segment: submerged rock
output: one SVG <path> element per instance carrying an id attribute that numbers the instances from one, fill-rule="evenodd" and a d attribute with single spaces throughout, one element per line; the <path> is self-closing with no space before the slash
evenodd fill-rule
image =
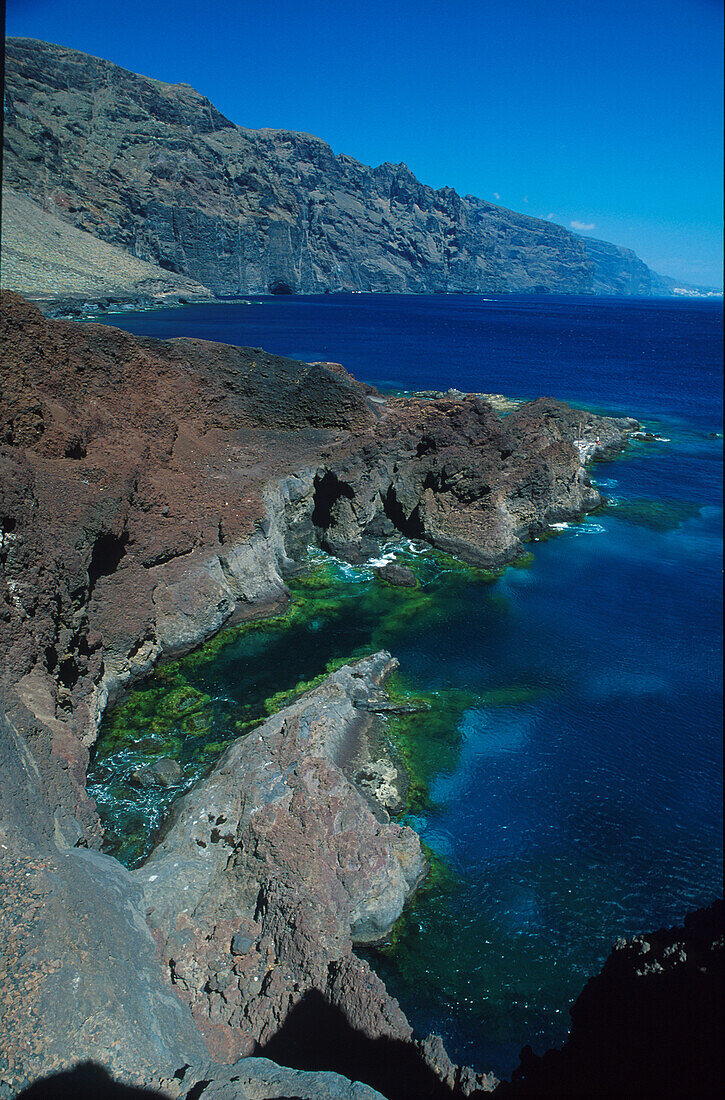
<path id="1" fill-rule="evenodd" d="M 143 788 L 161 787 L 166 788 L 178 785 L 183 781 L 184 773 L 178 762 L 170 758 L 166 757 L 153 763 L 132 771 L 129 778 L 132 783 Z"/>

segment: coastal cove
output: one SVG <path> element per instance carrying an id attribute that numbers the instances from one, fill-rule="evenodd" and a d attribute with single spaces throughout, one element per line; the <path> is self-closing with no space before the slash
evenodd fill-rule
<path id="1" fill-rule="evenodd" d="M 129 768 L 123 733 L 148 724 L 167 755 L 178 755 L 190 782 L 232 738 L 282 702 L 274 697 L 320 675 L 330 666 L 385 646 L 401 661 L 396 690 L 428 702 L 430 711 L 388 720 L 392 743 L 411 769 L 412 789 L 406 817 L 435 857 L 434 873 L 406 910 L 388 945 L 365 952 L 420 1033 L 438 1030 L 456 1060 L 506 1074 L 524 1042 L 541 1051 L 566 1037 L 568 1007 L 619 936 L 679 921 L 687 910 L 710 901 L 720 888 L 722 767 L 719 744 L 722 418 L 718 392 L 721 309 L 718 303 L 544 298 L 376 298 L 361 295 L 257 300 L 107 317 L 106 321 L 140 335 L 189 336 L 254 346 L 306 360 L 335 360 L 380 389 L 460 388 L 531 398 L 547 392 L 587 407 L 640 417 L 667 441 L 634 445 L 626 456 L 596 467 L 592 476 L 610 501 L 605 509 L 530 546 L 534 558 L 495 577 L 460 567 L 411 542 L 396 549 L 419 572 L 419 589 L 390 589 L 366 567 L 349 567 L 317 552 L 309 572 L 292 581 L 292 615 L 218 636 L 205 648 L 158 672 L 106 716 L 88 782 L 111 828 L 111 847 L 132 863 L 140 853 L 133 811 L 113 782 Z"/>

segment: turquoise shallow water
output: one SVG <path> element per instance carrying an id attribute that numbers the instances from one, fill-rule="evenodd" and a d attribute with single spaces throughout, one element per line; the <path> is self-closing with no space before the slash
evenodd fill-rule
<path id="1" fill-rule="evenodd" d="M 98 787 L 126 858 L 133 859 L 143 841 L 123 841 L 139 824 L 124 801 L 123 772 L 135 751 L 149 753 L 174 738 L 190 780 L 239 729 L 263 715 L 268 696 L 320 674 L 329 662 L 385 644 L 401 659 L 402 690 L 437 693 L 437 709 L 395 730 L 419 779 L 408 818 L 442 862 L 408 910 L 391 945 L 369 953 L 419 1031 L 438 1030 L 456 1058 L 506 1074 L 526 1041 L 540 1050 L 565 1038 L 568 1006 L 618 937 L 675 921 L 722 890 L 721 628 L 722 420 L 720 392 L 722 312 L 718 304 L 555 299 L 378 299 L 374 298 L 269 300 L 250 306 L 214 306 L 119 318 L 124 327 L 156 335 L 203 335 L 313 358 L 337 358 L 366 380 L 407 388 L 450 385 L 529 396 L 547 391 L 590 406 L 638 414 L 668 439 L 596 468 L 594 475 L 612 502 L 606 510 L 531 547 L 535 558 L 528 568 L 510 569 L 495 582 L 427 560 L 422 590 L 412 597 L 385 589 L 368 573 L 319 562 L 316 583 L 299 592 L 295 619 L 237 637 L 153 680 L 134 696 L 135 714 L 108 716 L 96 763 Z M 140 749 L 129 744 L 129 732 L 157 741 Z"/>

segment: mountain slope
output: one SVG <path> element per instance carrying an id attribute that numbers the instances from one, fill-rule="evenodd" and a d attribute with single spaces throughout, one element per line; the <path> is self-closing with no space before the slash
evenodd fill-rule
<path id="1" fill-rule="evenodd" d="M 125 297 L 162 303 L 171 300 L 205 300 L 213 297 L 210 291 L 188 278 L 160 268 L 74 227 L 54 213 L 45 210 L 37 203 L 5 187 L 2 196 L 2 228 L 1 255 L 3 288 L 17 291 L 40 300 L 56 300 L 61 297 L 89 299 L 104 296 L 114 300 Z"/>
<path id="2" fill-rule="evenodd" d="M 344 154 L 336 156 L 325 142 L 305 134 L 276 130 L 249 130 L 235 125 L 189 85 L 167 85 L 73 50 L 29 39 L 7 40 L 4 183 L 40 202 L 76 227 L 162 267 L 187 276 L 221 294 L 352 290 L 402 293 L 542 291 L 578 293 L 650 294 L 653 275 L 632 251 L 583 239 L 555 224 L 518 214 L 448 188 L 435 190 L 419 182 L 404 164 L 369 167 Z"/>

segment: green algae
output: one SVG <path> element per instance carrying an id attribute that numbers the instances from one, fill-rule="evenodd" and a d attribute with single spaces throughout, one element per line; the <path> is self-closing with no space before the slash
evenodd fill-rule
<path id="1" fill-rule="evenodd" d="M 448 1003 L 478 1026 L 484 1019 L 488 1035 L 502 1042 L 513 1033 L 533 1033 L 547 1016 L 559 1014 L 578 994 L 587 976 L 600 968 L 601 919 L 611 898 L 619 896 L 622 888 L 613 870 L 584 868 L 573 862 L 544 856 L 537 860 L 512 859 L 492 866 L 490 878 L 482 892 L 462 871 L 454 872 L 434 854 L 430 878 L 413 897 L 386 942 L 368 953 L 393 995 L 398 989 L 415 988 L 421 1002 Z M 576 934 L 591 928 L 589 954 L 582 960 Z M 553 926 L 561 928 L 554 953 L 550 951 Z M 611 940 L 618 932 L 612 926 Z"/>
<path id="2" fill-rule="evenodd" d="M 389 736 L 405 765 L 409 782 L 406 805 L 406 813 L 429 811 L 435 807 L 429 791 L 434 777 L 442 772 L 453 772 L 458 765 L 461 745 L 460 722 L 466 710 L 481 703 L 482 695 L 467 690 L 451 688 L 423 693 L 399 671 L 391 676 L 385 687 L 393 702 L 426 706 L 422 713 L 393 715 L 386 716 Z"/>
<path id="3" fill-rule="evenodd" d="M 529 569 L 535 564 L 536 558 L 532 551 L 526 551 L 520 555 L 515 560 L 511 562 L 511 567 L 519 569 Z"/>
<path id="4" fill-rule="evenodd" d="M 696 505 L 686 501 L 666 499 L 655 500 L 639 499 L 640 500 L 610 501 L 606 504 L 607 513 L 613 517 L 656 532 L 665 533 L 676 529 L 686 521 L 699 514 L 700 508 Z"/>
<path id="5" fill-rule="evenodd" d="M 485 597 L 500 616 L 508 612 L 508 600 L 491 587 L 502 573 L 465 564 L 440 551 L 408 542 L 394 546 L 396 560 L 412 568 L 418 584 L 413 589 L 383 584 L 371 568 L 352 566 L 313 549 L 304 571 L 289 580 L 290 601 L 283 611 L 269 618 L 245 622 L 223 630 L 198 649 L 157 669 L 104 717 L 89 774 L 89 791 L 96 799 L 108 833 L 107 848 L 131 866 L 143 858 L 173 799 L 208 771 L 231 741 L 247 732 L 322 681 L 332 670 L 384 647 L 394 652 L 417 633 L 443 626 L 451 599 L 466 603 L 470 586 L 483 585 L 489 590 Z M 431 779 L 438 771 L 455 769 L 460 747 L 459 721 L 466 708 L 486 703 L 486 695 L 452 689 L 426 693 L 399 675 L 391 681 L 391 697 L 427 704 L 424 714 L 387 716 L 381 721 L 410 774 L 409 809 L 429 807 Z M 166 756 L 179 760 L 185 772 L 182 784 L 171 790 L 140 790 L 132 785 L 131 771 Z"/>

